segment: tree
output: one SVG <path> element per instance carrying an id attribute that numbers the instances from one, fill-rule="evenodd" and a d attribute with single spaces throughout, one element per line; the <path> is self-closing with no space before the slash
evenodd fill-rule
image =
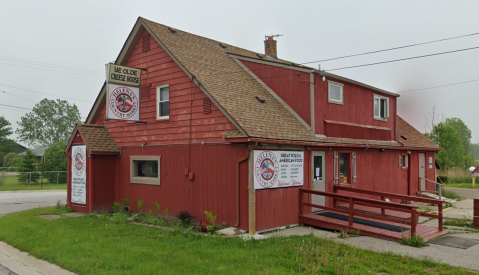
<path id="1" fill-rule="evenodd" d="M 4 156 L 9 153 L 15 151 L 15 146 L 16 146 L 14 141 L 8 138 L 13 132 L 12 133 L 12 128 L 10 127 L 11 123 L 2 116 L 0 116 L 0 160 L 3 160 Z"/>
<path id="2" fill-rule="evenodd" d="M 465 151 L 465 155 L 467 155 L 470 153 L 471 139 L 471 132 L 470 130 L 460 118 L 456 118 L 455 117 L 451 118 L 446 118 L 445 123 L 452 126 L 461 139 Z"/>
<path id="3" fill-rule="evenodd" d="M 3 166 L 6 167 L 10 167 L 11 165 L 12 160 L 18 157 L 18 156 L 15 152 L 11 152 L 6 155 L 5 156 L 3 159 Z"/>
<path id="4" fill-rule="evenodd" d="M 45 156 L 44 171 L 67 171 L 67 160 L 64 154 L 66 146 L 66 142 L 61 141 L 51 145 L 45 152 Z M 53 183 L 59 181 L 57 182 L 66 183 L 67 173 L 45 173 L 45 177 L 49 182 Z"/>
<path id="5" fill-rule="evenodd" d="M 475 160 L 479 160 L 479 143 L 473 143 L 475 144 L 471 144 L 470 150 L 469 150 L 471 154 Z"/>
<path id="6" fill-rule="evenodd" d="M 31 172 L 36 172 L 37 170 L 38 165 L 37 156 L 30 150 L 26 150 L 26 155 L 21 158 L 20 167 L 20 171 L 21 171 L 18 177 L 18 180 L 26 184 L 31 180 L 32 183 L 37 183 L 41 175 L 38 173 L 28 173 Z"/>
<path id="7" fill-rule="evenodd" d="M 442 168 L 457 167 L 465 167 L 465 151 L 463 147 L 461 138 L 452 125 L 446 124 L 445 122 L 441 122 L 435 125 L 431 133 L 425 134 L 433 141 L 443 149 L 437 153 L 436 158 L 439 164 Z"/>
<path id="8" fill-rule="evenodd" d="M 43 99 L 33 107 L 33 110 L 22 117 L 20 122 L 17 122 L 20 128 L 16 130 L 20 140 L 25 142 L 34 147 L 40 146 L 47 146 L 60 141 L 66 142 L 69 138 L 73 130 L 77 123 L 80 123 L 80 113 L 76 105 L 70 105 L 66 100 L 53 100 Z"/>

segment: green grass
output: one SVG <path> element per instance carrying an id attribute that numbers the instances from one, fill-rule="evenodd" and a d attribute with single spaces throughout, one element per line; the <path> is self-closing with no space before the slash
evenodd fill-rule
<path id="1" fill-rule="evenodd" d="M 453 218 L 445 218 L 443 222 L 444 225 L 454 226 L 461 227 L 473 228 L 473 220 L 471 219 L 461 218 L 463 219 Z"/>
<path id="2" fill-rule="evenodd" d="M 390 253 L 377 253 L 322 239 L 312 236 L 282 238 L 276 237 L 261 241 L 244 241 L 239 238 L 208 237 L 190 232 L 165 230 L 128 223 L 118 214 L 115 222 L 110 220 L 108 215 L 91 215 L 79 218 L 65 218 L 54 220 L 45 220 L 35 216 L 43 214 L 60 214 L 65 208 L 52 207 L 31 210 L 8 215 L 0 218 L 0 239 L 37 257 L 53 263 L 79 274 L 271 274 L 376 274 L 380 273 L 393 274 L 473 274 L 467 270 L 425 260 L 418 260 Z"/>
<path id="3" fill-rule="evenodd" d="M 447 198 L 451 199 L 456 200 L 458 201 L 463 199 L 462 197 L 453 191 L 444 189 L 442 189 L 441 195 Z"/>
<path id="4" fill-rule="evenodd" d="M 19 182 L 18 181 L 18 177 L 16 176 L 4 176 L 4 183 L 0 185 L 0 191 L 7 191 L 30 190 L 40 190 L 41 188 L 41 183 L 33 183 L 30 185 Z M 66 184 L 62 184 L 50 183 L 45 179 L 44 180 L 43 189 L 46 190 L 50 190 L 57 189 L 66 190 L 67 186 Z"/>
<path id="5" fill-rule="evenodd" d="M 479 179 L 476 179 L 476 181 L 475 186 L 472 186 L 472 183 L 448 183 L 444 184 L 444 187 L 458 188 L 475 189 L 479 189 Z"/>

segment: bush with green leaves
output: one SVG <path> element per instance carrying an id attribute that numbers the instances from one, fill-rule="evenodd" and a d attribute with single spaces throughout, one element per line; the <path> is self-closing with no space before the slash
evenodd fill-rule
<path id="1" fill-rule="evenodd" d="M 39 180 L 41 175 L 38 173 L 30 173 L 33 172 L 37 172 L 38 168 L 38 161 L 37 157 L 32 151 L 28 150 L 26 150 L 26 155 L 21 158 L 21 162 L 19 164 L 20 169 L 20 173 L 18 177 L 18 181 L 27 184 L 28 184 L 30 180 L 31 183 L 38 183 Z"/>
<path id="2" fill-rule="evenodd" d="M 54 183 L 58 182 L 59 183 L 67 183 L 67 160 L 64 153 L 66 146 L 66 142 L 60 141 L 49 146 L 45 152 L 45 161 L 43 171 L 63 171 L 66 173 L 45 173 L 44 176 L 49 182 Z"/>

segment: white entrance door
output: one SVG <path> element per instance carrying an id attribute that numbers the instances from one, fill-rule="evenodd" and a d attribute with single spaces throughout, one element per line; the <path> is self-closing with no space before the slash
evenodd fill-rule
<path id="1" fill-rule="evenodd" d="M 425 177 L 426 176 L 425 171 L 425 154 L 423 153 L 419 153 L 419 177 L 421 177 L 420 184 L 421 190 L 424 191 L 426 190 L 426 186 Z"/>
<path id="2" fill-rule="evenodd" d="M 325 174 L 326 176 L 325 169 L 325 152 L 312 151 L 312 156 L 312 189 L 319 191 L 326 191 L 325 183 L 326 181 Z M 325 206 L 326 201 L 324 196 L 315 195 L 311 195 L 312 197 L 312 204 L 320 205 Z M 313 208 L 313 212 L 319 210 L 318 208 Z"/>

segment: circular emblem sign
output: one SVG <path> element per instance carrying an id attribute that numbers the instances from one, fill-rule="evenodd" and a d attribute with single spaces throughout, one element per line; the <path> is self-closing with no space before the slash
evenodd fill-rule
<path id="1" fill-rule="evenodd" d="M 78 176 L 80 176 L 84 173 L 85 169 L 85 153 L 82 148 L 78 147 L 77 147 L 74 152 L 73 154 L 74 158 L 74 164 L 73 164 L 75 169 L 73 169 L 74 173 Z"/>
<path id="2" fill-rule="evenodd" d="M 278 178 L 279 165 L 278 161 L 276 157 L 272 152 L 268 151 L 263 151 L 258 157 L 255 162 L 255 175 L 259 184 L 264 187 L 267 188 L 273 187 Z"/>
<path id="3" fill-rule="evenodd" d="M 130 88 L 126 87 L 119 87 L 114 90 L 111 93 L 109 101 L 110 103 L 109 105 L 112 112 L 116 116 L 121 119 L 128 119 L 133 117 L 136 113 L 138 109 L 138 98 L 134 92 Z"/>

